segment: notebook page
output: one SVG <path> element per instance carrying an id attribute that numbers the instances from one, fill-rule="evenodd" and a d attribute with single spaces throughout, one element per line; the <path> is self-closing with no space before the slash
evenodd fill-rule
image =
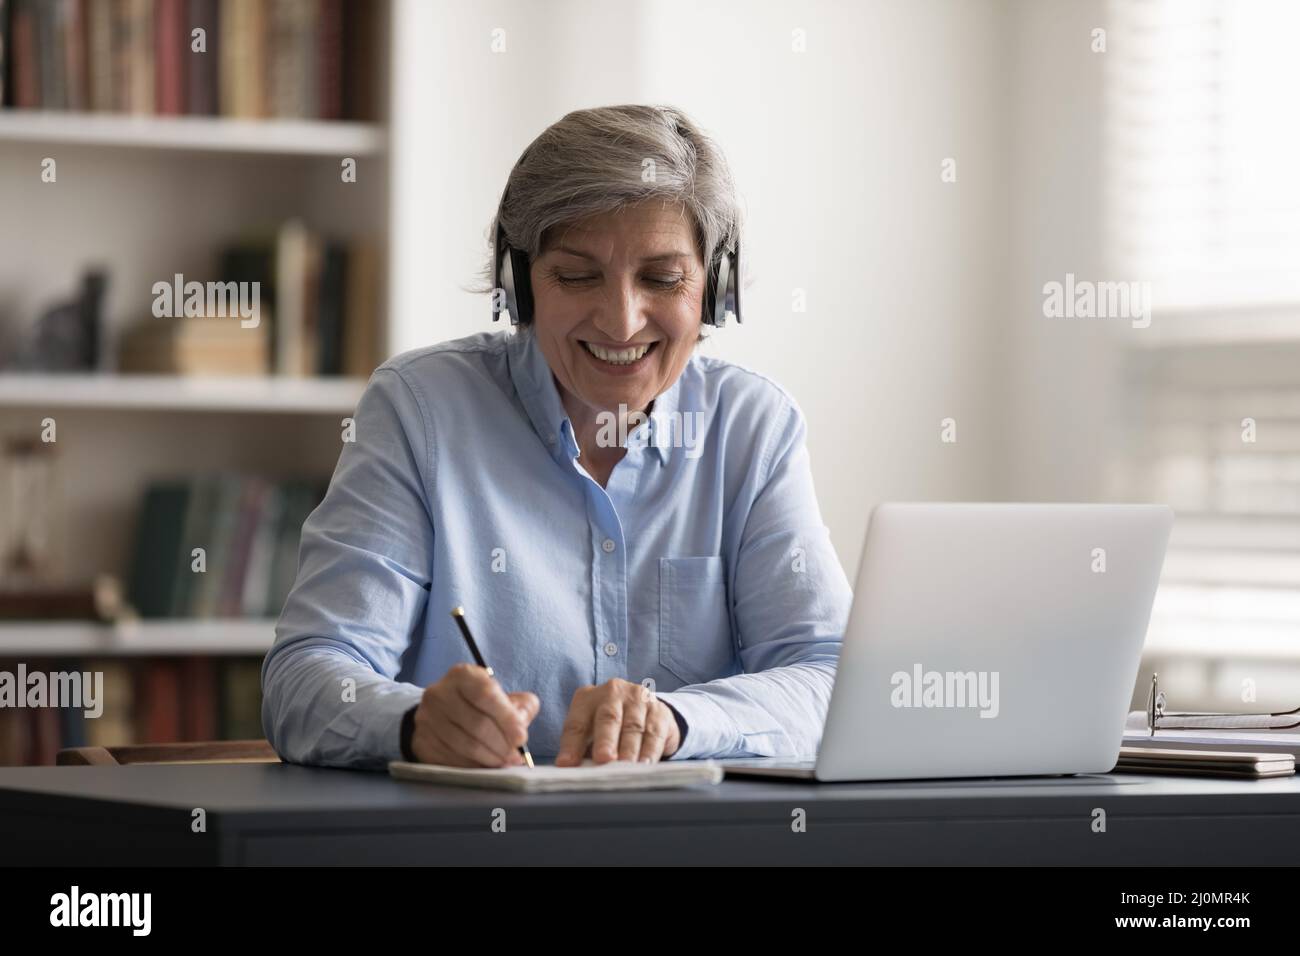
<path id="1" fill-rule="evenodd" d="M 533 792 L 607 791 L 665 789 L 699 785 L 715 785 L 723 779 L 724 773 L 722 766 L 712 761 L 693 761 L 642 763 L 615 761 L 598 765 L 589 759 L 578 767 L 558 767 L 550 765 L 498 768 L 466 768 L 395 761 L 389 763 L 390 774 L 396 778 L 445 785 Z"/>

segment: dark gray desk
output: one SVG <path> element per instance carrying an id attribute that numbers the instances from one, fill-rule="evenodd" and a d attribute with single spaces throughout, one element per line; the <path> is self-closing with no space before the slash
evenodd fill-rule
<path id="1" fill-rule="evenodd" d="M 1000 864 L 1293 865 L 1300 861 L 1300 778 L 1247 781 L 1125 775 L 821 785 L 732 779 L 716 787 L 642 793 L 527 795 L 445 788 L 392 780 L 387 775 L 284 765 L 0 768 L 0 861 L 12 865 L 155 864 Z M 191 832 L 193 809 L 205 809 L 207 833 Z M 1093 808 L 1106 810 L 1106 833 L 1092 832 Z M 791 832 L 795 808 L 806 811 L 806 833 Z M 492 830 L 494 808 L 505 809 L 505 833 Z"/>

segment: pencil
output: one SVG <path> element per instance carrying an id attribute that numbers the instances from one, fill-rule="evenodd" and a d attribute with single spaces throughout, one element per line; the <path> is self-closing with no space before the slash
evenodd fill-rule
<path id="1" fill-rule="evenodd" d="M 486 662 L 482 656 L 471 633 L 464 615 L 463 607 L 458 606 L 452 609 L 451 614 L 455 620 L 464 639 L 477 665 L 484 668 L 490 676 L 494 676 L 494 671 Z M 534 768 L 534 762 L 526 745 L 521 745 L 518 749 L 526 764 L 530 769 Z"/>

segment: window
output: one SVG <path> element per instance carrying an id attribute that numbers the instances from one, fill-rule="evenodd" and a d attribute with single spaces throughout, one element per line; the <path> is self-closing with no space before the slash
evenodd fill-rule
<path id="1" fill-rule="evenodd" d="M 1127 445 L 1111 476 L 1115 497 L 1167 501 L 1179 512 L 1148 639 L 1149 655 L 1241 661 L 1251 659 L 1300 660 L 1300 165 L 1300 54 L 1300 2 L 1152 0 L 1110 4 L 1106 55 L 1106 251 L 1111 277 L 1152 282 L 1152 327 L 1133 333 L 1126 363 Z M 1204 702 L 1243 710 L 1240 673 L 1221 671 L 1198 690 Z M 1260 688 L 1260 703 L 1300 704 L 1300 686 Z"/>

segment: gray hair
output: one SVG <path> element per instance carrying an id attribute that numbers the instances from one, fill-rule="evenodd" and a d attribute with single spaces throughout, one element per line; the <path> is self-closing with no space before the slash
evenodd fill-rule
<path id="1" fill-rule="evenodd" d="M 524 151 L 510 173 L 499 208 L 487 232 L 490 247 L 499 222 L 510 245 L 536 260 L 555 240 L 559 228 L 651 198 L 681 204 L 694 222 L 696 243 L 707 270 L 740 238 L 741 213 L 728 163 L 713 139 L 682 111 L 672 107 L 632 104 L 572 111 L 543 131 Z M 484 272 L 487 292 L 495 285 L 490 254 Z"/>

